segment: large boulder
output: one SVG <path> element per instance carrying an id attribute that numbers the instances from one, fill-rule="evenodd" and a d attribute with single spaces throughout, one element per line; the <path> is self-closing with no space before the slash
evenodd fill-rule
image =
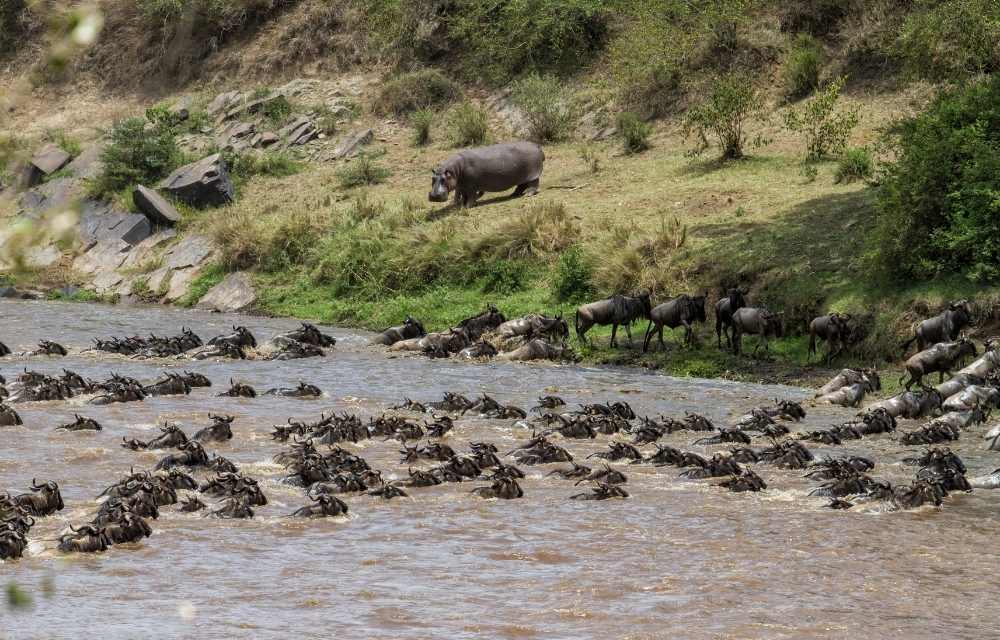
<path id="1" fill-rule="evenodd" d="M 199 266 L 211 256 L 214 250 L 214 246 L 210 238 L 200 235 L 191 235 L 179 241 L 164 254 L 163 266 L 169 270 L 181 269 L 194 266 Z"/>
<path id="2" fill-rule="evenodd" d="M 73 270 L 82 274 L 92 275 L 113 272 L 121 267 L 131 249 L 131 245 L 119 239 L 108 238 L 99 241 L 75 259 L 72 265 Z"/>
<path id="3" fill-rule="evenodd" d="M 221 312 L 239 312 L 247 310 L 256 301 L 257 297 L 253 287 L 251 276 L 244 272 L 235 272 L 227 275 L 222 281 L 207 292 L 197 304 L 197 308 Z"/>
<path id="4" fill-rule="evenodd" d="M 195 162 L 178 168 L 159 184 L 158 188 L 181 201 L 196 207 L 223 205 L 233 201 L 234 189 L 228 174 L 226 164 L 220 154 L 214 154 Z"/>
<path id="5" fill-rule="evenodd" d="M 177 233 L 173 228 L 168 228 L 157 232 L 133 247 L 123 263 L 121 268 L 128 269 L 139 269 L 152 261 L 161 245 L 176 237 Z"/>
<path id="6" fill-rule="evenodd" d="M 36 168 L 44 175 L 50 175 L 61 169 L 69 163 L 71 159 L 71 155 L 54 144 L 49 144 L 35 153 L 30 162 Z"/>
<path id="7" fill-rule="evenodd" d="M 66 177 L 53 179 L 24 192 L 19 196 L 17 213 L 31 219 L 37 219 L 44 213 L 51 210 L 73 206 L 83 194 L 83 184 L 78 180 Z"/>
<path id="8" fill-rule="evenodd" d="M 175 207 L 156 192 L 144 186 L 140 185 L 133 190 L 133 200 L 137 208 L 154 224 L 162 226 L 172 226 L 182 219 Z"/>
<path id="9" fill-rule="evenodd" d="M 222 112 L 226 111 L 229 107 L 242 101 L 244 96 L 238 91 L 231 91 L 217 95 L 207 107 L 206 110 L 209 115 L 214 116 Z"/>
<path id="10" fill-rule="evenodd" d="M 344 137 L 338 144 L 334 150 L 332 158 L 336 160 L 353 156 L 357 154 L 363 146 L 370 144 L 374 138 L 374 132 L 370 128 L 352 132 Z"/>
<path id="11" fill-rule="evenodd" d="M 304 145 L 314 139 L 320 134 L 314 123 L 308 118 L 300 117 L 279 131 L 279 135 L 286 140 L 286 146 Z"/>
<path id="12" fill-rule="evenodd" d="M 151 235 L 151 226 L 148 218 L 141 214 L 131 214 L 118 211 L 109 204 L 91 200 L 83 200 L 80 204 L 81 208 L 78 229 L 79 240 L 86 247 L 90 247 L 101 240 L 110 239 L 120 240 L 132 245 L 137 245 Z"/>
<path id="13" fill-rule="evenodd" d="M 103 171 L 103 164 L 101 157 L 106 147 L 106 142 L 97 142 L 88 147 L 84 150 L 65 167 L 67 173 L 76 178 L 89 179 L 94 179 Z"/>

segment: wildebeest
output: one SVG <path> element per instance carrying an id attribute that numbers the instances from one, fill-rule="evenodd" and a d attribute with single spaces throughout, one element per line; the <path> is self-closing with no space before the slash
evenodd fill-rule
<path id="1" fill-rule="evenodd" d="M 172 373 L 167 373 L 164 377 L 149 385 L 143 387 L 143 392 L 148 396 L 179 395 L 188 395 L 191 391 L 191 387 L 184 376 Z"/>
<path id="2" fill-rule="evenodd" d="M 745 296 L 748 292 L 746 289 L 734 288 L 729 290 L 726 296 L 721 298 L 716 302 L 715 307 L 716 331 L 719 349 L 721 346 L 721 338 L 724 333 L 727 339 L 727 346 L 732 349 L 732 341 L 730 333 L 730 329 L 732 326 L 732 317 L 736 310 L 746 305 Z"/>
<path id="3" fill-rule="evenodd" d="M 775 314 L 763 308 L 743 307 L 733 312 L 732 319 L 733 338 L 732 340 L 734 353 L 739 355 L 742 351 L 742 334 L 758 335 L 760 338 L 753 352 L 755 355 L 762 344 L 765 348 L 765 352 L 769 351 L 768 337 L 782 337 L 784 333 L 782 314 Z"/>
<path id="4" fill-rule="evenodd" d="M 336 338 L 323 333 L 314 325 L 306 322 L 301 322 L 301 328 L 281 334 L 272 339 L 272 343 L 279 344 L 286 343 L 292 341 L 312 345 L 318 347 L 332 347 L 336 345 Z"/>
<path id="5" fill-rule="evenodd" d="M 843 351 L 846 346 L 849 337 L 851 316 L 847 314 L 834 313 L 813 318 L 809 326 L 809 337 L 808 356 L 817 355 L 817 339 L 827 342 L 827 353 L 824 360 L 828 363 Z"/>
<path id="6" fill-rule="evenodd" d="M 218 346 L 224 343 L 241 348 L 257 348 L 257 341 L 254 335 L 244 326 L 239 326 L 233 325 L 233 333 L 217 336 L 208 341 L 207 346 Z"/>
<path id="7" fill-rule="evenodd" d="M 526 361 L 543 359 L 552 360 L 561 360 L 572 356 L 572 352 L 569 347 L 562 345 L 553 345 L 541 339 L 535 339 L 512 351 L 500 354 L 496 359 L 503 361 Z"/>
<path id="8" fill-rule="evenodd" d="M 432 172 L 432 182 L 429 200 L 433 202 L 446 202 L 450 192 L 454 192 L 455 205 L 461 207 L 472 207 L 483 193 L 504 191 L 516 186 L 511 197 L 537 194 L 544 161 L 544 154 L 539 146 L 533 142 L 519 141 L 463 150 L 449 157 Z"/>
<path id="9" fill-rule="evenodd" d="M 399 341 L 422 337 L 427 334 L 422 324 L 408 315 L 404 320 L 403 324 L 388 328 L 372 338 L 371 344 L 378 344 L 386 346 L 390 346 Z"/>
<path id="10" fill-rule="evenodd" d="M 665 348 L 663 337 L 664 326 L 674 329 L 683 325 L 685 329 L 684 343 L 689 346 L 694 340 L 693 322 L 706 322 L 705 306 L 707 295 L 693 296 L 683 294 L 672 300 L 658 305 L 651 310 L 649 315 L 650 319 L 644 339 L 643 352 L 647 351 L 650 342 L 654 333 L 658 335 L 658 340 L 661 348 Z"/>
<path id="11" fill-rule="evenodd" d="M 17 495 L 14 499 L 17 504 L 26 510 L 28 514 L 38 517 L 50 515 L 64 508 L 63 500 L 57 483 L 49 480 L 40 486 L 33 478 L 31 487 L 33 493 Z"/>
<path id="12" fill-rule="evenodd" d="M 232 439 L 233 435 L 231 427 L 234 420 L 234 416 L 224 416 L 209 414 L 209 418 L 214 422 L 211 426 L 199 430 L 191 439 L 201 442 L 222 442 Z"/>
<path id="13" fill-rule="evenodd" d="M 479 340 L 482 335 L 495 330 L 506 321 L 504 314 L 499 311 L 494 305 L 489 304 L 484 311 L 474 316 L 466 318 L 459 323 L 456 328 L 465 330 L 468 336 L 469 342 Z"/>
<path id="14" fill-rule="evenodd" d="M 860 383 L 867 379 L 872 385 L 875 390 L 881 390 L 881 385 L 880 378 L 874 368 L 869 369 L 843 369 L 832 379 L 817 391 L 815 397 L 821 396 L 832 393 L 844 387 Z"/>
<path id="15" fill-rule="evenodd" d="M 0 426 L 13 426 L 22 425 L 23 421 L 17 412 L 13 408 L 2 403 L 0 403 Z"/>
<path id="16" fill-rule="evenodd" d="M 255 389 L 248 384 L 236 382 L 230 379 L 231 386 L 227 391 L 220 393 L 218 397 L 231 397 L 256 398 L 257 394 Z"/>
<path id="17" fill-rule="evenodd" d="M 106 525 L 103 530 L 110 543 L 115 544 L 122 544 L 136 542 L 152 534 L 152 530 L 148 523 L 141 517 L 133 513 L 126 511 L 116 520 Z"/>
<path id="18" fill-rule="evenodd" d="M 70 526 L 71 533 L 60 535 L 58 549 L 66 553 L 89 553 L 102 552 L 108 549 L 112 544 L 103 528 L 99 529 L 89 524 L 83 526 L 79 529 Z"/>
<path id="19" fill-rule="evenodd" d="M 57 427 L 57 430 L 76 431 L 90 430 L 97 431 L 102 430 L 102 426 L 95 419 L 83 417 L 77 414 L 74 414 L 75 418 L 74 422 L 65 424 Z"/>
<path id="20" fill-rule="evenodd" d="M 977 352 L 973 343 L 965 337 L 955 342 L 938 343 L 910 357 L 904 365 L 909 378 L 904 385 L 908 391 L 914 384 L 921 385 L 923 375 L 934 372 L 939 372 L 939 382 L 943 382 L 945 374 L 951 376 L 951 371 L 960 360 L 967 355 L 976 356 Z M 900 384 L 904 378 L 900 377 Z"/>
<path id="21" fill-rule="evenodd" d="M 317 386 L 303 382 L 300 382 L 297 387 L 291 388 L 271 388 L 262 395 L 269 396 L 289 397 L 302 398 L 307 398 L 320 397 L 323 393 Z"/>
<path id="22" fill-rule="evenodd" d="M 943 400 L 940 393 L 930 388 L 925 388 L 919 392 L 907 391 L 877 403 L 868 409 L 869 414 L 881 408 L 890 416 L 894 418 L 898 417 L 913 419 L 928 416 L 940 408 Z"/>
<path id="23" fill-rule="evenodd" d="M 864 375 L 860 381 L 841 387 L 836 390 L 816 397 L 816 403 L 827 403 L 847 407 L 858 407 L 867 393 L 871 393 L 880 390 L 880 382 L 877 375 L 873 380 Z"/>
<path id="24" fill-rule="evenodd" d="M 505 322 L 497 328 L 497 334 L 502 338 L 508 339 L 518 337 L 523 337 L 527 340 L 538 337 L 554 340 L 563 341 L 568 337 L 568 325 L 561 314 L 554 317 L 549 317 L 538 314 L 528 314 L 526 316 Z"/>
<path id="25" fill-rule="evenodd" d="M 650 294 L 645 293 L 634 296 L 629 296 L 617 294 L 610 298 L 582 305 L 575 312 L 575 329 L 578 339 L 582 342 L 586 342 L 586 333 L 593 325 L 612 325 L 612 331 L 610 346 L 616 347 L 616 333 L 619 325 L 624 325 L 630 346 L 632 342 L 630 327 L 632 323 L 640 318 L 650 318 L 651 309 Z"/>
<path id="26" fill-rule="evenodd" d="M 313 495 L 307 495 L 315 504 L 300 508 L 293 513 L 291 517 L 303 517 L 307 518 L 326 517 L 334 517 L 346 514 L 349 510 L 348 506 L 344 501 L 333 495 L 325 494 Z"/>
<path id="27" fill-rule="evenodd" d="M 968 300 L 960 300 L 949 304 L 948 308 L 937 315 L 916 324 L 913 329 L 915 336 L 903 343 L 902 350 L 906 351 L 913 342 L 917 343 L 918 352 L 923 350 L 929 345 L 956 340 L 963 328 L 972 325 L 972 316 Z"/>

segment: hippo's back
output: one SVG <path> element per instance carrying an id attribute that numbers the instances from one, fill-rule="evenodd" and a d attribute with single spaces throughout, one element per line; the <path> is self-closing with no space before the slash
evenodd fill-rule
<path id="1" fill-rule="evenodd" d="M 455 162 L 460 164 L 460 183 L 468 188 L 484 191 L 502 191 L 540 178 L 544 161 L 544 154 L 537 144 L 525 141 L 519 141 L 463 150 L 449 159 L 448 163 Z"/>

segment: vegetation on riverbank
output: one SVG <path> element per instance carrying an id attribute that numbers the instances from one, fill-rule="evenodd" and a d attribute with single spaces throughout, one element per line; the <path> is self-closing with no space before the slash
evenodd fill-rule
<path id="1" fill-rule="evenodd" d="M 70 70 L 127 88 L 155 78 L 159 86 L 201 90 L 185 124 L 173 120 L 163 105 L 113 125 L 105 172 L 93 183 L 93 191 L 131 209 L 131 185 L 156 179 L 186 160 L 177 140 L 208 122 L 202 108 L 219 87 L 198 85 L 207 70 L 224 67 L 249 86 L 276 69 L 310 63 L 376 71 L 385 81 L 360 97 L 350 125 L 376 129 L 376 142 L 348 163 L 327 163 L 275 152 L 228 155 L 238 192 L 237 204 L 209 211 L 182 207 L 181 233 L 207 233 L 220 247 L 218 262 L 202 272 L 180 304 L 192 305 L 230 270 L 250 270 L 256 275 L 260 311 L 375 329 L 394 324 L 409 313 L 434 330 L 444 328 L 494 302 L 510 317 L 530 312 L 571 314 L 579 303 L 618 292 L 648 289 L 657 302 L 682 292 L 709 291 L 713 300 L 730 285 L 750 286 L 749 302 L 785 312 L 791 337 L 774 341 L 771 361 L 732 357 L 715 348 L 712 328 L 701 329 L 704 347 L 643 355 L 599 346 L 578 347 L 583 360 L 654 366 L 675 374 L 779 379 L 808 374 L 803 334 L 812 316 L 836 309 L 862 318 L 869 334 L 844 364 L 896 361 L 899 340 L 911 323 L 952 298 L 973 297 L 983 334 L 1000 318 L 994 253 L 977 248 L 989 234 L 970 210 L 992 202 L 995 131 L 976 129 L 975 110 L 992 92 L 963 100 L 958 89 L 937 101 L 936 110 L 900 128 L 898 121 L 923 108 L 934 92 L 912 79 L 973 79 L 996 69 L 1000 10 L 983 0 L 899 3 L 744 0 L 517 1 L 500 8 L 480 0 L 459 0 L 445 14 L 435 2 L 283 0 L 146 0 L 136 3 L 105 0 L 106 38 Z M 466 211 L 426 204 L 427 170 L 459 146 L 523 135 L 545 141 L 546 164 L 541 195 L 520 201 L 488 196 L 482 206 Z M 972 177 L 974 185 L 937 225 L 931 251 L 909 251 L 917 237 L 894 230 L 923 228 L 900 212 L 925 211 L 911 205 L 929 180 L 942 185 Z M 328 107 L 281 99 L 267 123 L 275 129 L 302 112 L 314 113 L 335 129 Z M 0 15 L 0 50 L 13 32 L 36 34 L 35 10 L 16 3 L 18 16 Z M 929 174 L 942 143 L 967 161 L 958 177 Z M 974 113 L 953 118 L 956 132 L 932 128 L 963 108 Z M 951 267 L 945 257 L 960 250 L 964 264 Z M 609 139 L 597 133 L 617 123 L 618 135 Z M 606 343 L 607 330 L 593 330 L 596 345 Z M 903 157 L 895 172 L 886 162 Z"/>

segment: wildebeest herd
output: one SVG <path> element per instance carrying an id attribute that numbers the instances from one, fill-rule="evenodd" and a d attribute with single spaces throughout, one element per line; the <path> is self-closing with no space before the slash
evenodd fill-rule
<path id="1" fill-rule="evenodd" d="M 932 343 L 969 324 L 953 315 L 962 305 L 952 306 L 943 322 L 924 321 L 913 340 L 925 348 L 907 361 L 907 391 L 870 405 L 853 420 L 816 430 L 794 430 L 789 427 L 807 416 L 801 403 L 784 400 L 756 408 L 727 425 L 717 425 L 703 415 L 640 417 L 627 402 L 588 403 L 571 410 L 560 396 L 544 395 L 529 409 L 502 403 L 487 395 L 476 398 L 448 392 L 437 402 L 406 400 L 366 419 L 351 413 L 330 413 L 309 421 L 293 419 L 274 427 L 271 438 L 283 447 L 273 459 L 286 470 L 282 482 L 301 489 L 306 504 L 287 515 L 298 518 L 335 517 L 349 513 L 353 496 L 366 494 L 375 499 L 419 498 L 419 488 L 449 483 L 479 482 L 468 495 L 486 499 L 528 498 L 522 486 L 526 467 L 550 464 L 543 477 L 588 487 L 567 493 L 567 499 L 593 501 L 629 497 L 628 466 L 675 467 L 687 479 L 717 479 L 718 487 L 735 492 L 767 491 L 766 467 L 799 470 L 818 484 L 811 494 L 829 499 L 831 509 L 848 509 L 865 504 L 885 511 L 941 504 L 950 492 L 1000 488 L 1000 472 L 968 479 L 963 461 L 949 449 L 937 447 L 984 423 L 1000 402 L 1000 351 L 988 340 L 981 356 L 966 338 Z M 193 433 L 174 423 L 162 424 L 159 435 L 148 440 L 122 438 L 121 447 L 131 451 L 163 451 L 150 470 L 131 469 L 106 487 L 91 520 L 74 524 L 58 536 L 57 547 L 62 552 L 97 552 L 148 537 L 161 508 L 226 519 L 250 518 L 268 500 L 261 482 L 243 472 L 236 462 L 208 450 L 235 439 L 233 416 L 209 413 L 207 423 Z M 150 383 L 112 373 L 105 381 L 89 380 L 67 369 L 58 377 L 25 369 L 9 384 L 0 377 L 0 425 L 14 428 L 24 423 L 15 408 L 18 403 L 67 400 L 82 395 L 91 405 L 142 401 L 145 397 L 192 394 L 213 385 L 203 374 L 170 372 Z M 247 357 L 258 350 L 257 338 L 245 327 L 234 327 L 232 332 L 204 342 L 187 327 L 177 336 L 96 340 L 93 349 L 138 358 L 190 357 L 210 350 L 217 359 Z M 27 493 L 0 493 L 0 558 L 18 558 L 25 554 L 35 522 L 65 508 L 57 481 L 34 479 Z M 581 307 L 574 324 L 582 337 L 590 326 L 644 314 L 650 319 L 645 344 L 665 326 L 684 326 L 688 337 L 693 321 L 704 321 L 705 296 L 684 296 L 651 309 L 648 298 L 614 299 Z M 809 445 L 835 446 L 869 437 L 929 448 L 905 460 L 918 469 L 911 483 L 897 486 L 876 477 L 877 461 L 863 457 L 817 458 Z M 427 343 L 436 351 L 456 332 L 473 341 L 485 335 L 566 337 L 568 329 L 559 317 L 530 316 L 509 322 L 493 307 Z M 469 416 L 498 420 L 531 432 L 531 437 L 509 449 L 485 440 L 469 442 L 465 451 L 448 441 L 453 429 Z M 817 393 L 814 402 L 856 407 L 882 384 L 877 371 L 844 369 Z M 775 316 L 744 305 L 740 290 L 733 290 L 716 305 L 718 340 L 736 341 L 752 327 L 766 327 Z M 337 341 L 306 323 L 300 329 L 274 337 L 259 352 L 269 354 L 332 348 Z M 216 396 L 252 399 L 267 395 L 308 398 L 321 397 L 321 390 L 306 382 L 259 392 L 251 386 L 230 378 L 229 388 Z M 392 442 L 399 450 L 402 474 L 375 468 L 350 445 L 364 441 Z M 378 334 L 372 342 L 385 346 L 427 338 L 420 323 L 408 317 L 403 324 Z M 696 433 L 691 446 L 718 448 L 701 453 L 660 443 L 666 435 Z M 76 413 L 73 421 L 54 428 L 74 432 L 103 430 L 95 419 Z M 569 443 L 606 438 L 606 447 L 582 459 Z M 984 433 L 990 448 L 1000 450 L 1000 426 Z M 918 427 L 903 432 L 898 420 L 927 420 Z M 69 350 L 47 346 L 45 357 L 58 358 Z M 938 387 L 926 386 L 923 376 L 939 372 Z M 815 322 L 817 335 L 831 336 L 829 327 Z M 968 356 L 977 359 L 952 374 Z M 844 317 L 833 317 L 826 324 L 844 323 Z"/>

